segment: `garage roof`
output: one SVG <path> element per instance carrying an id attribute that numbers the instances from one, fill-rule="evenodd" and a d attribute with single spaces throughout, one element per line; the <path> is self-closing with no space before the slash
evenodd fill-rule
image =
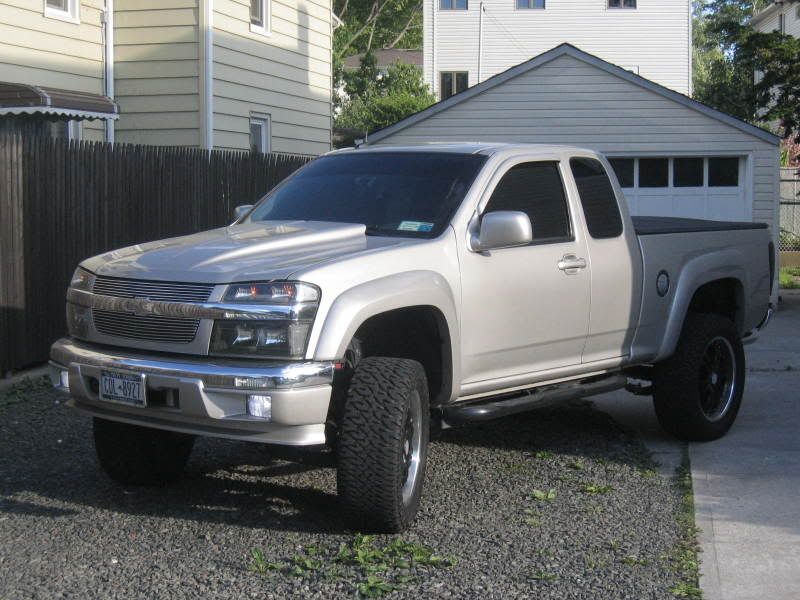
<path id="1" fill-rule="evenodd" d="M 118 119 L 119 111 L 117 104 L 106 96 L 84 92 L 15 83 L 0 82 L 0 115 L 43 114 L 72 117 L 76 119 Z"/>
<path id="2" fill-rule="evenodd" d="M 649 90 L 758 138 L 776 145 L 780 144 L 780 138 L 766 130 L 752 125 L 728 114 L 717 110 L 686 96 L 581 50 L 573 45 L 565 43 L 494 76 L 462 92 L 435 104 L 396 123 L 372 133 L 368 137 L 367 143 L 381 140 L 447 109 L 476 96 L 522 74 L 535 69 L 564 55 L 568 55 Z"/>

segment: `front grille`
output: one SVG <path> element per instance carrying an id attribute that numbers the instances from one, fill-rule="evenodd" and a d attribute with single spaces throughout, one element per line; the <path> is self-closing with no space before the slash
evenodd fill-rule
<path id="1" fill-rule="evenodd" d="M 194 339 L 199 325 L 199 319 L 189 319 L 152 315 L 140 316 L 129 314 L 93 309 L 92 313 L 94 325 L 97 331 L 106 335 L 155 342 L 185 344 L 191 343 Z"/>
<path id="2" fill-rule="evenodd" d="M 93 288 L 95 294 L 126 298 L 146 298 L 153 301 L 184 302 L 207 302 L 214 288 L 214 284 L 168 282 L 121 279 L 98 276 L 95 281 Z"/>

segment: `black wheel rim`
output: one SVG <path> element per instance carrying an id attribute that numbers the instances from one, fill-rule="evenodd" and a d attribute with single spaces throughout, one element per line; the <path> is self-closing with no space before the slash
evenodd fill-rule
<path id="1" fill-rule="evenodd" d="M 700 406 L 703 413 L 710 422 L 721 420 L 728 412 L 736 395 L 736 384 L 737 366 L 735 353 L 729 340 L 721 335 L 711 339 L 707 345 L 700 363 L 699 384 Z"/>
<path id="2" fill-rule="evenodd" d="M 410 399 L 409 408 L 404 426 L 402 452 L 403 473 L 402 494 L 403 503 L 407 505 L 413 497 L 420 465 L 422 438 L 421 415 L 421 399 L 418 392 L 414 391 Z"/>

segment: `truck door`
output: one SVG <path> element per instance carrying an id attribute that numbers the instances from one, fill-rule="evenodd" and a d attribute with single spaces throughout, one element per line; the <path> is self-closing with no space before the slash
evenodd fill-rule
<path id="1" fill-rule="evenodd" d="M 588 249 L 592 267 L 591 290 L 591 309 L 588 335 L 582 361 L 587 363 L 629 356 L 632 337 L 636 329 L 641 301 L 642 264 L 640 251 L 635 233 L 625 229 L 631 227 L 626 206 L 617 200 L 623 198 L 619 189 L 615 190 L 602 162 L 592 157 L 572 157 L 569 162 L 580 200 L 589 238 Z"/>
<path id="2" fill-rule="evenodd" d="M 462 286 L 462 384 L 467 395 L 501 387 L 523 385 L 536 377 L 532 373 L 579 364 L 587 333 L 590 307 L 590 266 L 585 237 L 573 218 L 576 207 L 570 207 L 564 186 L 563 165 L 557 160 L 526 162 L 516 159 L 510 161 L 496 173 L 478 207 L 478 219 L 493 211 L 521 211 L 528 215 L 532 223 L 533 241 L 529 245 L 479 252 L 464 246 L 460 251 Z"/>

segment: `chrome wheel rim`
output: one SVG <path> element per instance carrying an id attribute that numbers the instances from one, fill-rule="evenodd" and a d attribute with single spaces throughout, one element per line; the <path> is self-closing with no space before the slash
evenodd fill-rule
<path id="1" fill-rule="evenodd" d="M 703 413 L 709 421 L 718 421 L 726 415 L 733 402 L 737 391 L 736 386 L 737 367 L 735 353 L 731 344 L 727 338 L 718 336 L 710 340 L 706 347 L 700 362 L 699 391 L 700 395 L 700 406 Z"/>
<path id="2" fill-rule="evenodd" d="M 401 490 L 403 503 L 408 505 L 413 496 L 420 465 L 422 440 L 421 413 L 421 399 L 418 392 L 414 391 L 410 398 L 409 408 L 404 426 L 402 441 L 402 453 L 403 481 Z"/>

